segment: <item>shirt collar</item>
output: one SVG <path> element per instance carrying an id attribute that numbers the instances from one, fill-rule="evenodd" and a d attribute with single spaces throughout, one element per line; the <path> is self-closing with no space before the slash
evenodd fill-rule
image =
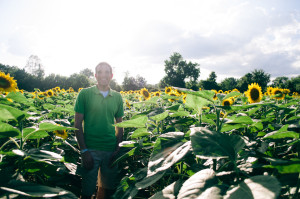
<path id="1" fill-rule="evenodd" d="M 93 88 L 93 93 L 95 94 L 99 94 L 100 96 L 100 94 L 99 90 L 96 84 Z M 112 90 L 110 87 L 108 91 L 110 92 L 108 92 L 108 96 L 112 96 Z"/>

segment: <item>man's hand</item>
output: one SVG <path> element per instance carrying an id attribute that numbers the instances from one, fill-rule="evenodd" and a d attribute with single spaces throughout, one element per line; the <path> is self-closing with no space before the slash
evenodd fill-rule
<path id="1" fill-rule="evenodd" d="M 84 152 L 86 153 L 81 154 L 81 156 L 84 169 L 85 167 L 87 170 L 91 170 L 93 168 L 94 162 L 93 158 L 90 152 L 88 151 Z"/>

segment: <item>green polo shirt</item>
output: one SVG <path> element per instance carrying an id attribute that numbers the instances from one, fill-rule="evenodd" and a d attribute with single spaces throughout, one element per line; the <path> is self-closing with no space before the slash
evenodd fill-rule
<path id="1" fill-rule="evenodd" d="M 96 85 L 88 88 L 82 89 L 78 95 L 75 105 L 74 109 L 75 111 L 84 115 L 84 138 L 88 149 L 92 149 L 104 151 L 114 151 L 116 146 L 115 128 L 113 125 L 115 122 L 115 118 L 123 117 L 124 113 L 123 108 L 123 101 L 120 93 L 110 89 L 108 95 L 104 98 L 98 89 Z"/>

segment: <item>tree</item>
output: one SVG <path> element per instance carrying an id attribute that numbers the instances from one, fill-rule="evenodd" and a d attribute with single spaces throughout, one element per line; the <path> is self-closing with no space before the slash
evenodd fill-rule
<path id="1" fill-rule="evenodd" d="M 243 92 L 247 90 L 248 90 L 248 85 L 252 83 L 252 74 L 250 73 L 248 73 L 246 74 L 238 80 L 237 86 L 239 91 Z"/>
<path id="2" fill-rule="evenodd" d="M 222 82 L 221 80 L 220 87 L 221 87 L 223 91 L 234 90 L 232 89 L 237 88 L 237 82 L 238 80 L 232 77 L 228 77 L 230 78 L 225 78 Z"/>
<path id="3" fill-rule="evenodd" d="M 250 83 L 255 83 L 259 84 L 259 85 L 262 89 L 262 91 L 266 91 L 267 86 L 270 81 L 270 74 L 269 74 L 265 72 L 261 69 L 257 70 L 256 68 L 251 74 L 252 74 L 252 82 Z"/>
<path id="4" fill-rule="evenodd" d="M 81 74 L 87 76 L 88 78 L 92 78 L 94 76 L 94 72 L 90 69 L 88 68 L 84 68 L 86 69 L 81 70 L 79 74 Z"/>
<path id="5" fill-rule="evenodd" d="M 287 88 L 288 78 L 289 77 L 284 77 L 284 76 L 282 77 L 276 77 L 272 82 L 272 87 L 285 88 Z"/>
<path id="6" fill-rule="evenodd" d="M 196 67 L 200 65 L 198 63 L 186 62 L 180 54 L 175 52 L 174 54 L 170 56 L 170 60 L 165 60 L 165 69 L 166 76 L 161 80 L 161 84 L 163 83 L 170 86 L 180 87 L 185 88 L 186 84 L 187 81 L 188 83 L 188 80 L 194 82 L 198 79 L 200 72 L 199 68 Z"/>
<path id="7" fill-rule="evenodd" d="M 112 79 L 110 82 L 109 87 L 110 85 L 110 88 L 119 92 L 122 90 L 121 86 L 117 83 L 116 79 Z"/>
<path id="8" fill-rule="evenodd" d="M 294 93 L 292 92 L 296 92 L 300 93 L 300 75 L 296 76 L 298 77 L 291 78 L 291 80 L 288 80 L 287 84 L 287 88 L 290 89 L 291 92 Z"/>
<path id="9" fill-rule="evenodd" d="M 138 75 L 135 77 L 130 76 L 128 71 L 127 73 L 126 71 L 125 75 L 122 85 L 123 90 L 127 91 L 130 90 L 138 90 L 142 88 L 146 87 L 147 82 L 146 82 L 145 78 L 140 76 L 141 75 Z"/>
<path id="10" fill-rule="evenodd" d="M 202 88 L 206 90 L 210 90 L 212 89 L 219 90 L 220 87 L 218 85 L 216 81 L 217 77 L 216 73 L 213 71 L 212 71 L 207 79 L 208 80 L 202 80 L 201 83 L 200 82 Z"/>
<path id="11" fill-rule="evenodd" d="M 44 66 L 43 66 L 39 57 L 35 55 L 31 55 L 28 60 L 26 65 L 24 69 L 29 73 L 39 78 L 40 79 L 42 79 L 43 78 L 45 74 L 44 70 Z"/>

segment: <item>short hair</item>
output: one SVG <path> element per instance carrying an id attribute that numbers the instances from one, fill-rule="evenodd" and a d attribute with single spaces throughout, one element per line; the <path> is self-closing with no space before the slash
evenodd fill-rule
<path id="1" fill-rule="evenodd" d="M 106 62 L 100 62 L 95 68 L 95 73 L 97 73 L 97 68 L 101 66 L 104 66 L 105 65 L 109 67 L 109 68 L 112 75 L 112 67 Z"/>

